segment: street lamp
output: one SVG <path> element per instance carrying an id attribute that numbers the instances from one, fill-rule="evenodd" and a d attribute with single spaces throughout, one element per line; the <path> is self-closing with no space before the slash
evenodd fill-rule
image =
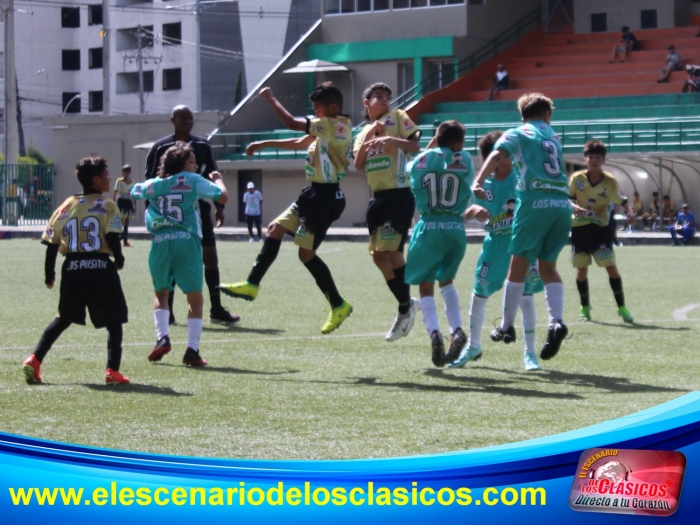
<path id="1" fill-rule="evenodd" d="M 201 94 L 201 57 L 200 53 L 201 49 L 200 36 L 200 17 L 202 12 L 208 5 L 237 2 L 239 0 L 198 0 L 195 2 L 188 3 L 175 6 L 171 5 L 166 6 L 166 9 L 173 9 L 188 10 L 189 7 L 195 13 L 196 19 L 196 106 L 195 111 L 201 111 L 202 107 Z"/>
<path id="2" fill-rule="evenodd" d="M 62 115 L 62 117 L 65 117 L 66 113 L 72 102 L 83 97 L 82 96 L 81 94 L 77 94 L 69 100 L 67 104 L 65 106 Z"/>

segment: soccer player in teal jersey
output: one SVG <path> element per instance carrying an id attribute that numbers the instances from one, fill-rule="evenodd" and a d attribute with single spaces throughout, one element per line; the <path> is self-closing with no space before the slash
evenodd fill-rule
<path id="1" fill-rule="evenodd" d="M 553 107 L 552 100 L 539 93 L 530 93 L 523 96 L 517 101 L 524 125 L 507 131 L 496 143 L 494 149 L 485 161 L 473 186 L 474 194 L 483 199 L 486 195 L 482 186 L 487 178 L 506 157 L 511 157 L 518 177 L 516 192 L 517 198 L 510 251 L 512 256 L 504 295 L 502 325 L 490 333 L 493 340 L 511 343 L 516 339 L 514 327 L 515 316 L 524 292 L 526 275 L 532 263 L 538 261 L 540 274 L 545 286 L 545 294 L 549 315 L 549 328 L 546 342 L 539 356 L 546 361 L 556 355 L 568 330 L 562 319 L 564 291 L 562 280 L 556 268 L 556 261 L 561 251 L 568 241 L 572 221 L 566 174 L 562 171 L 563 159 L 560 141 L 550 126 Z"/>
<path id="2" fill-rule="evenodd" d="M 183 363 L 188 366 L 203 366 L 208 363 L 199 354 L 199 344 L 203 327 L 203 301 L 202 228 L 198 199 L 210 199 L 224 205 L 229 198 L 221 174 L 215 171 L 210 174 L 212 182 L 198 174 L 193 148 L 184 142 L 178 142 L 164 153 L 158 176 L 136 185 L 130 194 L 134 200 L 149 199 L 151 203 L 147 210 L 146 218 L 147 228 L 154 236 L 149 257 L 149 266 L 155 292 L 154 315 L 157 338 L 156 346 L 147 359 L 152 362 L 160 361 L 170 350 L 168 296 L 174 279 L 187 297 L 189 307 L 188 318 L 188 341 Z"/>
<path id="3" fill-rule="evenodd" d="M 517 175 L 513 170 L 511 158 L 507 157 L 501 161 L 491 176 L 482 184 L 486 195 L 484 199 L 475 199 L 464 215 L 467 220 L 475 217 L 481 221 L 488 221 L 485 227 L 487 233 L 477 265 L 470 310 L 470 329 L 468 344 L 462 351 L 457 360 L 449 364 L 450 368 L 460 368 L 470 361 L 479 359 L 482 355 L 481 335 L 488 298 L 502 288 L 508 272 L 510 259 L 509 254 L 516 196 Z M 520 304 L 526 344 L 523 359 L 525 370 L 535 370 L 540 368 L 535 352 L 535 336 L 536 314 L 533 293 L 543 291 L 543 286 L 536 264 L 532 264 L 526 277 L 524 294 Z M 502 135 L 503 131 L 493 131 L 482 137 L 478 144 L 482 159 L 485 160 L 493 150 L 494 144 Z"/>
<path id="4" fill-rule="evenodd" d="M 459 297 L 453 282 L 466 250 L 466 237 L 462 215 L 467 208 L 472 195 L 471 188 L 475 173 L 470 154 L 464 148 L 464 127 L 455 120 L 442 123 L 437 132 L 437 148 L 427 150 L 409 164 L 410 183 L 421 218 L 414 228 L 409 247 L 405 277 L 407 284 L 419 285 L 421 309 L 424 323 L 431 340 L 433 364 L 440 367 L 457 358 L 467 341 L 462 325 Z M 445 352 L 443 338 L 439 325 L 434 297 L 434 282 L 438 281 L 452 335 L 447 356 Z"/>

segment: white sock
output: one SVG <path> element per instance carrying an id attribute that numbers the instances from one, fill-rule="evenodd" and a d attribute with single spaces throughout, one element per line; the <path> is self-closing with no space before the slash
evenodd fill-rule
<path id="1" fill-rule="evenodd" d="M 545 297 L 549 314 L 549 322 L 550 326 L 563 318 L 564 292 L 564 287 L 563 283 L 555 283 L 557 282 L 545 285 Z"/>
<path id="2" fill-rule="evenodd" d="M 435 330 L 440 331 L 435 300 L 433 296 L 429 296 L 420 298 L 421 310 L 424 324 L 427 330 L 430 336 Z"/>
<path id="3" fill-rule="evenodd" d="M 506 281 L 505 287 L 505 291 L 503 299 L 503 316 L 501 328 L 506 329 L 514 326 L 515 321 L 519 307 L 521 298 L 523 295 L 525 284 L 516 282 Z"/>
<path id="4" fill-rule="evenodd" d="M 165 336 L 169 335 L 169 318 L 170 314 L 169 310 L 165 309 L 156 309 L 154 312 L 154 319 L 157 337 L 158 340 Z"/>
<path id="5" fill-rule="evenodd" d="M 520 305 L 522 316 L 522 324 L 525 337 L 525 353 L 536 354 L 535 343 L 536 311 L 535 307 L 534 296 L 530 295 L 523 295 Z"/>
<path id="6" fill-rule="evenodd" d="M 458 292 L 453 283 L 440 289 L 445 305 L 445 310 L 450 327 L 450 332 L 453 333 L 458 328 L 462 328 L 462 318 Z"/>
<path id="7" fill-rule="evenodd" d="M 200 317 L 200 319 L 189 318 L 187 321 L 188 331 L 188 338 L 187 347 L 197 351 L 199 350 L 199 344 L 201 336 L 203 329 L 203 321 Z"/>
<path id="8" fill-rule="evenodd" d="M 470 309 L 470 327 L 469 340 L 467 348 L 479 348 L 481 345 L 481 334 L 483 326 L 488 298 L 479 296 L 473 294 Z"/>

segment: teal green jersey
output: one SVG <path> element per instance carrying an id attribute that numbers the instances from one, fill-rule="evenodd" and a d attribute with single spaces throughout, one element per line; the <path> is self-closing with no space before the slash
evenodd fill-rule
<path id="1" fill-rule="evenodd" d="M 472 196 L 471 186 L 475 177 L 475 173 L 471 157 L 467 150 L 455 152 L 449 148 L 436 148 L 425 151 L 417 156 L 408 166 L 411 188 L 415 197 L 416 207 L 420 214 L 462 215 L 468 206 Z"/>
<path id="2" fill-rule="evenodd" d="M 566 175 L 562 170 L 564 165 L 560 140 L 549 125 L 542 121 L 532 121 L 508 131 L 501 136 L 494 147 L 505 150 L 512 157 L 514 169 L 518 175 L 517 195 L 520 200 L 530 201 L 534 199 L 549 198 L 557 198 L 568 200 L 568 183 Z"/>
<path id="3" fill-rule="evenodd" d="M 221 194 L 221 188 L 198 174 L 187 172 L 183 172 L 166 178 L 155 178 L 135 185 L 131 192 L 132 198 L 136 200 L 148 199 L 151 201 L 146 213 L 146 223 L 148 231 L 154 234 L 185 232 L 202 237 L 200 216 L 198 200 L 204 198 L 217 200 Z"/>
<path id="4" fill-rule="evenodd" d="M 512 171 L 504 181 L 495 180 L 493 177 L 489 177 L 483 184 L 483 188 L 486 194 L 484 199 L 475 198 L 474 203 L 484 208 L 488 211 L 490 218 L 484 229 L 490 236 L 510 236 L 512 232 L 512 225 L 516 201 L 516 189 L 518 178 L 516 172 Z"/>

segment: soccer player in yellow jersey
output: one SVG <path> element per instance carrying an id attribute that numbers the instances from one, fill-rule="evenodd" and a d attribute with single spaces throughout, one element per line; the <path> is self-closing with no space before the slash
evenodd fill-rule
<path id="1" fill-rule="evenodd" d="M 410 298 L 410 285 L 406 284 L 404 277 L 406 264 L 403 249 L 415 211 L 415 201 L 410 188 L 410 181 L 406 168 L 411 153 L 418 153 L 420 134 L 418 127 L 402 109 L 390 110 L 392 91 L 385 83 L 374 83 L 366 89 L 363 96 L 364 100 L 366 124 L 355 140 L 353 150 L 356 168 L 365 170 L 368 183 L 374 195 L 367 209 L 366 219 L 370 235 L 369 249 L 375 264 L 381 272 L 398 303 L 398 313 L 392 326 L 386 336 L 387 341 L 395 341 L 409 333 L 415 321 L 416 314 L 420 309 L 420 301 Z"/>
<path id="2" fill-rule="evenodd" d="M 329 269 L 316 253 L 332 223 L 340 217 L 346 205 L 345 196 L 339 185 L 345 175 L 348 163 L 347 159 L 352 139 L 352 124 L 349 118 L 342 114 L 343 102 L 342 92 L 331 83 L 324 83 L 313 90 L 309 97 L 314 108 L 315 118 L 294 118 L 274 96 L 271 88 L 263 88 L 259 94 L 269 105 L 287 128 L 306 132 L 303 137 L 290 139 L 253 142 L 246 149 L 248 156 L 253 156 L 255 152 L 265 148 L 299 150 L 308 148 L 307 163 L 305 169 L 306 177 L 312 184 L 302 190 L 297 200 L 270 224 L 263 246 L 246 281 L 221 286 L 221 290 L 228 295 L 250 301 L 254 300 L 257 296 L 261 280 L 278 255 L 282 238 L 287 234 L 293 235 L 295 244 L 299 247 L 299 258 L 313 276 L 318 286 L 331 304 L 331 312 L 321 331 L 326 334 L 336 330 L 352 312 L 352 305 L 343 299 L 337 289 Z"/>
<path id="3" fill-rule="evenodd" d="M 574 211 L 571 240 L 572 248 L 572 263 L 577 272 L 576 281 L 581 301 L 581 321 L 591 321 L 591 309 L 587 274 L 593 258 L 598 266 L 606 269 L 618 308 L 618 313 L 625 322 L 632 323 L 633 318 L 625 304 L 622 280 L 616 264 L 615 254 L 613 248 L 613 232 L 608 226 L 611 202 L 624 208 L 631 224 L 635 219 L 635 215 L 614 176 L 602 170 L 607 151 L 604 143 L 598 140 L 586 142 L 584 149 L 584 159 L 587 169 L 574 173 L 569 184 L 570 197 Z"/>
<path id="4" fill-rule="evenodd" d="M 115 203 L 101 195 L 111 189 L 111 182 L 106 161 L 100 157 L 83 158 L 76 167 L 78 180 L 83 188 L 83 193 L 70 197 L 54 212 L 41 241 L 47 246 L 45 265 L 45 283 L 48 289 L 52 289 L 55 282 L 55 261 L 59 251 L 66 256 L 63 266 L 57 317 L 47 326 L 32 355 L 24 361 L 24 371 L 26 380 L 29 384 L 42 382 L 40 366 L 51 347 L 65 329 L 73 323 L 85 325 L 87 306 L 94 328 L 107 328 L 108 333 L 107 350 L 106 384 L 126 384 L 130 381 L 119 372 L 122 352 L 122 325 L 128 321 L 128 311 L 117 270 L 124 267 L 124 258 L 121 252 L 120 240 L 122 229 L 119 212 Z"/>
<path id="5" fill-rule="evenodd" d="M 135 183 L 131 177 L 132 168 L 127 164 L 122 167 L 122 177 L 116 180 L 113 196 L 113 200 L 116 202 L 120 212 L 123 225 L 123 243 L 124 247 L 133 247 L 128 241 L 128 230 L 130 219 L 133 218 L 136 210 L 135 202 L 131 198 L 131 190 Z"/>

